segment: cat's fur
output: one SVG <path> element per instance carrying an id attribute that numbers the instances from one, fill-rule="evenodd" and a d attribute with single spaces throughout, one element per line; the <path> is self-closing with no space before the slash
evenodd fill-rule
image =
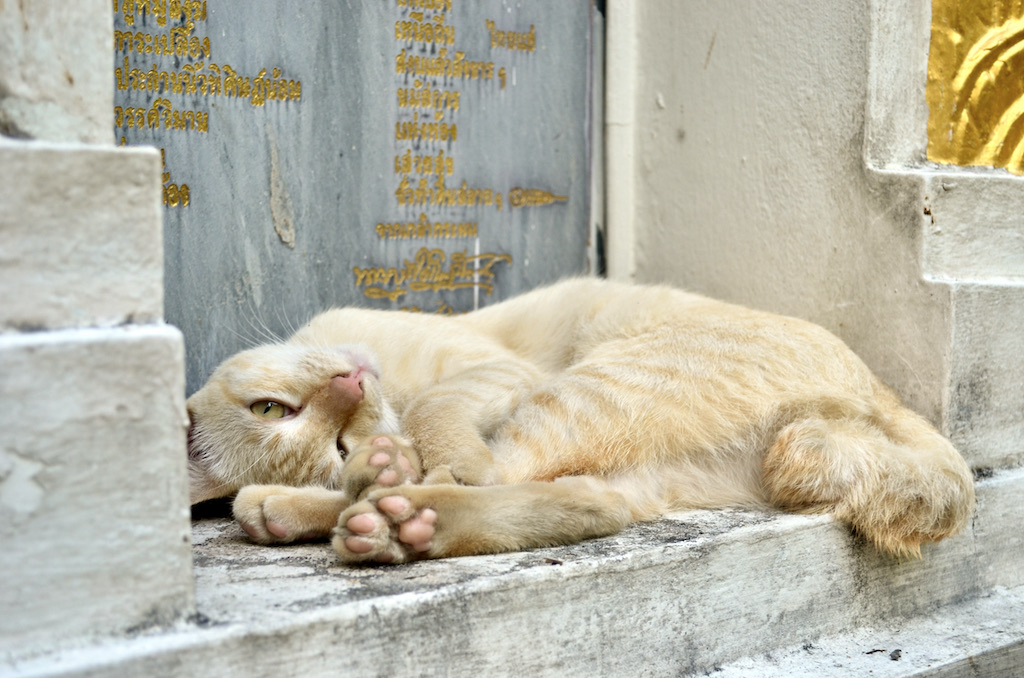
<path id="1" fill-rule="evenodd" d="M 773 507 L 802 512 L 831 512 L 887 553 L 918 556 L 921 543 L 939 540 L 963 529 L 974 504 L 972 473 L 955 448 L 921 417 L 908 410 L 840 340 L 815 324 L 738 307 L 666 287 L 642 287 L 584 278 L 566 281 L 463 316 L 448 317 L 344 308 L 320 314 L 285 343 L 248 350 L 228 359 L 189 400 L 192 502 L 236 493 L 234 514 L 256 541 L 268 543 L 334 535 L 333 544 L 343 561 L 399 562 L 417 558 L 486 553 L 566 543 L 615 532 L 632 521 L 648 520 L 673 509 L 736 506 Z M 249 410 L 255 401 L 278 401 L 294 411 L 285 418 L 265 421 Z"/>

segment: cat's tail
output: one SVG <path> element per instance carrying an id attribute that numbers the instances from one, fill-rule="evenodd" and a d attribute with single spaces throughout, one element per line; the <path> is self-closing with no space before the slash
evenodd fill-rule
<path id="1" fill-rule="evenodd" d="M 831 403 L 827 410 L 796 418 L 782 427 L 763 460 L 763 480 L 771 502 L 785 509 L 810 512 L 831 512 L 883 551 L 902 557 L 919 557 L 921 544 L 939 540 L 963 530 L 974 508 L 973 473 L 953 445 L 921 417 L 904 407 L 886 387 L 878 384 L 874 407 L 866 408 L 861 404 Z"/>

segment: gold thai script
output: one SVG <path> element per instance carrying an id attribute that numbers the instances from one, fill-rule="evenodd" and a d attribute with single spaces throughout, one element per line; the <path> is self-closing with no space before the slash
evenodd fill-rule
<path id="1" fill-rule="evenodd" d="M 115 128 L 162 131 L 188 131 L 207 133 L 210 126 L 209 111 L 176 109 L 168 97 L 173 95 L 236 98 L 248 101 L 252 107 L 262 107 L 271 101 L 300 102 L 302 97 L 302 81 L 283 77 L 281 67 L 263 68 L 253 77 L 238 72 L 231 65 L 208 62 L 212 53 L 211 38 L 194 34 L 198 22 L 207 21 L 207 2 L 197 0 L 113 0 L 114 14 L 121 12 L 125 25 L 134 27 L 138 16 L 152 20 L 166 31 L 147 32 L 143 30 L 114 30 L 114 51 L 124 59 L 115 63 L 114 73 L 116 89 L 156 95 L 147 106 L 115 106 L 113 111 Z M 163 204 L 168 207 L 188 207 L 191 202 L 190 186 L 173 182 L 165 162 L 163 174 Z M 133 66 L 132 59 L 137 55 L 159 59 L 173 56 L 177 61 L 203 59 L 165 70 L 154 63 L 147 69 Z M 168 26 L 168 21 L 182 24 Z"/>
<path id="2" fill-rule="evenodd" d="M 535 27 L 531 25 L 529 31 L 525 32 L 504 31 L 498 30 L 493 20 L 485 20 L 485 25 L 489 33 L 491 49 L 501 48 L 514 50 L 534 52 L 536 48 L 536 38 Z"/>
<path id="3" fill-rule="evenodd" d="M 419 9 L 439 11 L 450 11 L 452 6 L 451 0 L 397 0 L 397 7 L 406 7 L 414 9 Z"/>
<path id="4" fill-rule="evenodd" d="M 413 121 L 395 121 L 395 141 L 457 141 L 458 134 L 457 125 L 443 122 L 420 122 L 416 113 Z"/>
<path id="5" fill-rule="evenodd" d="M 455 91 L 429 88 L 424 86 L 423 80 L 416 80 L 412 88 L 399 88 L 397 92 L 398 104 L 400 108 L 423 108 L 441 110 L 446 109 L 458 112 L 460 104 L 460 91 Z"/>
<path id="6" fill-rule="evenodd" d="M 188 21 L 205 21 L 207 17 L 206 0 L 113 0 L 113 9 L 115 13 L 120 11 L 124 16 L 125 25 L 133 26 L 137 15 L 144 15 L 148 13 L 153 16 L 157 24 L 162 27 L 166 26 L 168 20 L 175 21 L 181 19 Z"/>
<path id="7" fill-rule="evenodd" d="M 454 159 L 441 149 L 436 156 L 430 154 L 413 156 L 410 150 L 406 150 L 404 154 L 395 156 L 394 165 L 396 174 L 409 174 L 413 173 L 429 175 L 439 174 L 452 175 L 454 168 Z"/>
<path id="8" fill-rule="evenodd" d="M 422 12 L 411 12 L 409 20 L 395 21 L 395 39 L 404 42 L 420 42 L 453 45 L 455 41 L 455 30 L 453 26 L 444 24 L 445 18 L 444 14 L 435 14 L 432 21 L 425 20 Z"/>
<path id="9" fill-rule="evenodd" d="M 185 111 L 175 110 L 169 100 L 162 98 L 156 100 L 148 110 L 143 107 L 131 107 L 123 108 L 119 106 L 114 108 L 115 127 L 160 129 L 162 121 L 164 130 L 179 130 L 183 131 L 191 129 L 204 133 L 208 131 L 208 121 L 209 113 L 197 111 Z"/>
<path id="10" fill-rule="evenodd" d="M 363 293 L 367 298 L 396 300 L 409 292 L 453 290 L 477 288 L 489 295 L 493 290 L 494 266 L 500 263 L 512 264 L 512 257 L 506 254 L 488 253 L 469 255 L 465 251 L 452 253 L 450 263 L 446 253 L 440 249 L 424 248 L 419 249 L 413 260 L 405 260 L 403 267 L 389 267 L 353 268 L 356 286 L 364 288 Z"/>
<path id="11" fill-rule="evenodd" d="M 448 188 L 442 175 L 436 181 L 434 186 L 430 186 L 426 178 L 421 178 L 414 189 L 407 177 L 403 177 L 395 194 L 398 206 L 433 206 L 437 207 L 474 206 L 494 206 L 500 211 L 503 207 L 503 197 L 501 193 L 489 188 L 473 188 L 468 186 L 465 179 L 458 188 Z"/>
<path id="12" fill-rule="evenodd" d="M 123 66 L 115 68 L 115 81 L 118 89 L 178 94 L 231 97 L 248 99 L 253 107 L 261 107 L 268 101 L 300 101 L 302 93 L 300 81 L 284 79 L 280 68 L 274 68 L 268 77 L 266 68 L 261 69 L 255 78 L 243 77 L 229 65 L 220 66 L 212 63 L 207 66 L 202 62 L 184 65 L 180 71 L 162 71 L 154 63 L 148 71 L 130 67 L 129 59 L 125 55 Z"/>
<path id="13" fill-rule="evenodd" d="M 162 177 L 163 187 L 162 192 L 163 204 L 168 207 L 187 207 L 190 203 L 190 189 L 188 185 L 184 183 L 180 185 L 171 182 L 171 176 L 169 171 L 166 171 L 166 149 L 160 148 L 163 170 Z M 124 145 L 124 139 L 122 136 L 122 145 Z"/>
<path id="14" fill-rule="evenodd" d="M 447 48 L 440 48 L 436 57 L 421 56 L 409 54 L 405 48 L 395 57 L 395 71 L 398 76 L 407 74 L 417 77 L 472 79 L 493 79 L 495 71 L 495 66 L 493 62 L 487 62 L 467 60 L 465 52 L 455 51 L 455 58 L 449 58 Z"/>
<path id="15" fill-rule="evenodd" d="M 211 52 L 211 45 L 209 37 L 200 38 L 189 34 L 194 27 L 194 23 L 190 22 L 186 26 L 171 28 L 167 33 L 161 34 L 114 30 L 115 52 L 134 51 L 140 55 L 173 56 L 184 58 L 188 57 L 194 59 L 201 57 L 210 58 Z"/>
<path id="16" fill-rule="evenodd" d="M 528 206 L 541 206 L 551 204 L 555 202 L 564 202 L 568 200 L 568 196 L 560 196 L 541 189 L 534 189 L 517 187 L 509 190 L 509 202 L 512 207 L 516 208 Z"/>
<path id="17" fill-rule="evenodd" d="M 190 190 L 187 184 L 178 185 L 171 182 L 169 171 L 162 174 L 164 184 L 162 193 L 163 205 L 171 207 L 187 207 L 190 203 Z"/>
<path id="18" fill-rule="evenodd" d="M 421 213 L 418 222 L 377 223 L 375 230 L 379 238 L 384 239 L 465 238 L 478 236 L 478 222 L 431 222 L 426 214 Z"/>

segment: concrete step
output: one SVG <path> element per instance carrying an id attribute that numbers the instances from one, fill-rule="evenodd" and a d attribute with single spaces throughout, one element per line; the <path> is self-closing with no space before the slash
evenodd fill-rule
<path id="1" fill-rule="evenodd" d="M 996 589 L 979 598 L 943 607 L 930 614 L 909 620 L 880 620 L 847 634 L 823 637 L 817 640 L 774 650 L 758 657 L 736 661 L 713 669 L 714 678 L 761 678 L 768 676 L 831 678 L 846 678 L 850 676 L 961 678 L 987 676 L 1010 678 L 1024 676 L 1024 586 L 1013 589 Z"/>
<path id="2" fill-rule="evenodd" d="M 1024 516 L 1024 470 L 1003 471 L 979 482 L 979 510 L 967 534 L 926 549 L 921 561 L 897 562 L 879 556 L 830 518 L 729 510 L 684 512 L 653 523 L 636 525 L 615 536 L 568 547 L 386 567 L 344 567 L 323 543 L 275 548 L 250 545 L 239 528 L 223 517 L 198 520 L 193 529 L 197 617 L 172 628 L 138 628 L 126 636 L 89 647 L 35 657 L 9 655 L 0 672 L 12 676 L 236 675 L 255 676 L 420 675 L 643 676 L 700 675 L 749 657 L 790 659 L 795 665 L 809 656 L 821 667 L 844 661 L 859 629 L 928 631 L 927 619 L 941 621 L 947 610 L 956 610 L 980 629 L 989 618 L 1024 629 L 1024 607 L 1014 604 L 1024 593 L 1020 522 Z M 996 649 L 999 638 L 991 634 L 974 642 L 969 634 L 947 647 L 946 661 Z M 898 645 L 889 635 L 866 644 L 892 652 Z M 915 645 L 900 639 L 898 644 L 909 656 Z M 1016 632 L 1004 636 L 1011 644 L 1021 642 Z"/>

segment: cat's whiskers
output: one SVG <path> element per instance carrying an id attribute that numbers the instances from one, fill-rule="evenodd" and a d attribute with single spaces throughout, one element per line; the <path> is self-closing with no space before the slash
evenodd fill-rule
<path id="1" fill-rule="evenodd" d="M 305 321 L 301 322 L 297 326 L 293 315 L 284 312 L 282 307 L 278 306 L 278 311 L 277 315 L 278 325 L 284 329 L 286 336 L 290 336 L 294 334 Z"/>
<path id="2" fill-rule="evenodd" d="M 244 314 L 245 319 L 254 335 L 253 339 L 237 335 L 248 342 L 249 347 L 267 343 L 277 344 L 283 342 L 292 332 L 282 318 L 283 310 L 280 304 L 276 306 L 277 325 L 284 328 L 285 334 L 274 331 L 266 321 L 262 309 L 257 309 L 254 305 L 252 299 L 248 299 L 248 313 Z"/>

